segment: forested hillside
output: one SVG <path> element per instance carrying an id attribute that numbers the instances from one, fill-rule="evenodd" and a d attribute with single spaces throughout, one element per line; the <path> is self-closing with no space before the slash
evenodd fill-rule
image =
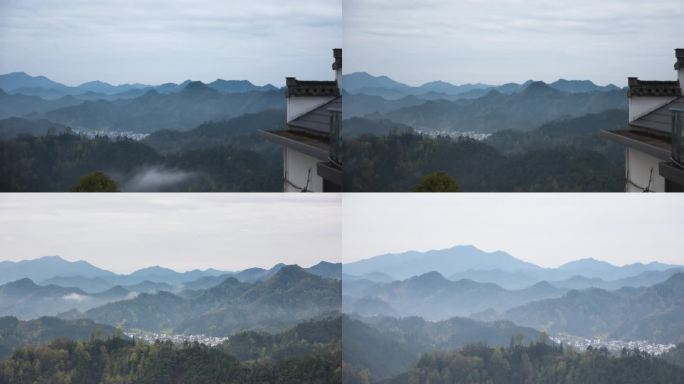
<path id="1" fill-rule="evenodd" d="M 282 112 L 270 110 L 242 116 L 233 120 L 207 123 L 187 132 L 160 131 L 141 141 L 125 138 L 91 137 L 71 133 L 51 134 L 36 136 L 22 136 L 0 140 L 0 191 L 67 191 L 78 182 L 80 177 L 94 171 L 102 171 L 116 181 L 122 191 L 278 191 L 282 189 L 281 181 L 282 163 L 280 148 L 258 137 L 256 132 L 260 129 L 273 129 L 284 121 Z M 29 132 L 37 132 L 45 133 L 36 128 Z"/>
<path id="2" fill-rule="evenodd" d="M 95 335 L 99 335 L 103 337 L 113 336 L 117 333 L 114 327 L 95 323 L 91 320 L 87 319 L 71 320 L 65 320 L 54 317 L 42 317 L 34 320 L 26 321 L 19 320 L 15 317 L 0 317 L 0 360 L 9 356 L 18 348 L 24 346 L 31 345 L 35 346 L 45 344 L 55 339 L 62 338 L 67 338 L 73 340 L 87 340 Z"/>
<path id="3" fill-rule="evenodd" d="M 85 342 L 80 341 L 56 340 L 46 346 L 21 348 L 0 365 L 0 383 L 13 384 L 34 383 L 38 384 L 57 383 L 87 384 L 100 383 L 191 383 L 203 384 L 208 383 L 283 383 L 303 382 L 318 384 L 339 383 L 341 376 L 340 350 L 334 348 L 312 355 L 282 360 L 276 363 L 264 362 L 241 363 L 238 359 L 218 349 L 195 343 L 177 346 L 168 341 L 149 344 L 118 338 L 96 339 Z"/>
<path id="4" fill-rule="evenodd" d="M 513 384 L 536 383 L 572 384 L 584 383 L 617 384 L 668 384 L 684 382 L 684 369 L 671 364 L 662 359 L 637 351 L 625 351 L 618 357 L 610 356 L 605 349 L 591 349 L 579 354 L 566 348 L 540 343 L 535 343 L 528 346 L 512 345 L 506 348 L 493 348 L 482 345 L 471 345 L 457 351 L 447 352 L 435 352 L 423 355 L 414 368 L 406 373 L 384 383 L 391 384 L 416 383 L 427 384 L 508 383 Z M 344 381 L 351 384 L 355 381 Z"/>
<path id="5" fill-rule="evenodd" d="M 364 135 L 354 138 L 347 138 L 345 142 L 345 189 L 351 191 L 409 191 L 419 183 L 422 177 L 436 171 L 445 171 L 456 181 L 462 191 L 567 191 L 622 191 L 624 187 L 623 179 L 624 159 L 621 148 L 600 138 L 598 132 L 602 129 L 620 128 L 626 123 L 626 112 L 619 110 L 611 110 L 574 119 L 565 119 L 543 125 L 527 132 L 508 130 L 499 131 L 482 141 L 468 138 L 430 137 L 408 133 L 405 125 L 397 124 L 395 129 L 387 122 L 381 122 L 378 135 Z M 372 123 L 359 118 L 344 122 L 344 128 L 351 131 L 368 132 Z"/>
<path id="6" fill-rule="evenodd" d="M 437 350 L 452 350 L 473 342 L 485 342 L 491 345 L 507 345 L 515 334 L 526 340 L 536 340 L 540 334 L 531 328 L 519 327 L 510 322 L 480 322 L 465 318 L 453 318 L 438 322 L 428 322 L 419 317 L 410 317 L 398 319 L 387 317 L 368 318 L 361 320 L 343 316 L 342 327 L 343 359 L 349 372 L 365 372 L 366 376 L 372 380 L 384 379 L 398 374 L 406 370 L 417 361 L 422 353 Z"/>
<path id="7" fill-rule="evenodd" d="M 523 325 L 546 329 L 551 332 L 564 332 L 576 335 L 590 337 L 607 334 L 612 339 L 637 340 L 648 340 L 665 343 L 673 343 L 684 342 L 684 273 L 676 273 L 665 281 L 649 287 L 635 288 L 624 288 L 614 291 L 608 291 L 600 289 L 574 290 L 559 298 L 537 301 L 511 309 L 501 316 Z"/>
<path id="8" fill-rule="evenodd" d="M 219 285 L 187 295 L 178 295 L 164 291 L 153 294 L 141 294 L 133 299 L 110 303 L 89 310 L 81 314 L 70 313 L 67 317 L 77 317 L 88 318 L 104 324 L 121 325 L 127 328 L 138 328 L 150 331 L 168 331 L 223 336 L 246 330 L 281 331 L 305 320 L 329 313 L 339 313 L 341 309 L 341 281 L 324 278 L 307 272 L 298 265 L 281 267 L 271 278 L 253 283 L 243 283 L 233 277 L 228 277 Z"/>

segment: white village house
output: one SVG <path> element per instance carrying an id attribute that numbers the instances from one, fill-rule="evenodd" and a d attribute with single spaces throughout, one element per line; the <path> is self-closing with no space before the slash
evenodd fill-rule
<path id="1" fill-rule="evenodd" d="M 602 136 L 625 146 L 625 191 L 636 192 L 684 192 L 684 98 L 681 93 L 684 86 L 684 49 L 675 49 L 676 62 L 673 67 L 677 73 L 677 81 L 646 81 L 633 77 L 628 78 L 629 94 L 629 124 L 627 128 L 616 130 L 605 130 L 601 132 Z"/>
<path id="2" fill-rule="evenodd" d="M 286 78 L 287 129 L 282 130 L 262 131 L 263 136 L 283 147 L 283 189 L 287 192 L 334 192 L 341 191 L 342 181 L 342 167 L 340 155 L 340 136 L 339 132 L 342 104 L 341 90 L 342 70 L 342 49 L 333 49 L 334 60 L 332 67 L 335 76 L 335 80 L 319 81 L 305 81 L 290 77 Z"/>

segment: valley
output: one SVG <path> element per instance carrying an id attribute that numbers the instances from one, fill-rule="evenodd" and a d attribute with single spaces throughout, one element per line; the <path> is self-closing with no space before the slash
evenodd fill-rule
<path id="1" fill-rule="evenodd" d="M 247 81 L 217 80 L 207 84 L 197 81 L 189 81 L 152 86 L 139 84 L 115 86 L 100 82 L 89 83 L 76 87 L 69 87 L 40 76 L 34 77 L 20 72 L 0 76 L 0 153 L 6 160 L 0 168 L 0 191 L 67 191 L 84 176 L 98 169 L 114 180 L 121 191 L 278 191 L 281 187 L 277 177 L 282 171 L 281 149 L 257 136 L 260 130 L 284 127 L 286 120 L 284 90 L 271 85 L 257 86 Z"/>
<path id="2" fill-rule="evenodd" d="M 590 81 L 560 80 L 550 83 L 531 80 L 520 84 L 512 83 L 499 86 L 480 84 L 455 85 L 443 82 L 428 83 L 418 87 L 411 87 L 384 76 L 377 77 L 362 72 L 347 74 L 345 80 L 346 97 L 343 130 L 346 140 L 345 187 L 350 191 L 411 191 L 423 177 L 438 171 L 447 173 L 464 192 L 554 191 L 619 191 L 624 189 L 621 171 L 624 167 L 623 149 L 598 137 L 602 129 L 623 129 L 627 124 L 627 91 L 612 85 L 598 86 Z"/>
<path id="3" fill-rule="evenodd" d="M 80 355 L 71 356 L 59 364 L 75 364 L 69 374 L 102 378 L 119 375 L 129 376 L 135 381 L 156 374 L 148 365 L 205 359 L 200 366 L 188 366 L 174 377 L 187 376 L 187 383 L 214 377 L 261 382 L 273 377 L 314 378 L 323 382 L 340 382 L 339 374 L 329 369 L 339 361 L 341 331 L 340 323 L 341 265 L 324 261 L 307 268 L 292 265 L 278 264 L 268 269 L 254 267 L 234 272 L 210 269 L 181 272 L 157 266 L 140 269 L 129 274 L 118 274 L 95 266 L 85 261 L 67 261 L 57 255 L 30 260 L 0 262 L 0 281 L 8 281 L 0 286 L 0 379 L 23 377 L 59 377 L 61 371 L 38 365 L 29 370 L 22 367 L 27 356 L 97 348 L 106 344 L 110 359 L 124 359 L 132 353 L 144 355 L 146 369 L 129 362 L 118 366 L 118 371 L 101 371 L 98 364 L 86 363 Z M 162 356 L 153 351 L 165 351 Z"/>
<path id="4" fill-rule="evenodd" d="M 282 88 L 255 85 L 245 80 L 187 81 L 154 86 L 140 84 L 115 86 L 100 82 L 71 88 L 43 77 L 14 73 L 0 76 L 0 153 L 9 160 L 0 170 L 0 191 L 67 191 L 93 170 L 103 171 L 123 191 L 279 191 L 278 175 L 282 173 L 281 149 L 258 136 L 259 131 L 285 128 L 286 110 Z M 409 191 L 423 178 L 434 171 L 444 171 L 465 191 L 617 191 L 623 188 L 620 171 L 625 165 L 621 148 L 597 137 L 600 130 L 624 128 L 627 119 L 625 90 L 614 86 L 599 86 L 589 81 L 559 80 L 549 84 L 531 80 L 520 84 L 456 86 L 441 81 L 411 88 L 388 78 L 375 77 L 362 73 L 345 74 L 343 130 L 345 164 L 344 189 L 350 191 Z"/>
<path id="5" fill-rule="evenodd" d="M 345 383 L 360 383 L 368 377 L 370 382 L 401 383 L 427 379 L 426 373 L 433 369 L 443 373 L 430 359 L 459 354 L 467 355 L 486 347 L 497 353 L 520 353 L 524 347 L 529 357 L 547 348 L 570 359 L 573 354 L 591 359 L 591 350 L 602 354 L 609 364 L 622 367 L 634 350 L 652 360 L 641 362 L 647 366 L 654 364 L 656 356 L 667 356 L 684 344 L 681 312 L 684 307 L 684 266 L 657 262 L 636 263 L 619 266 L 591 258 L 579 259 L 554 268 L 544 268 L 517 258 L 504 251 L 485 252 L 472 245 L 460 245 L 449 248 L 378 255 L 343 265 L 343 360 L 347 366 Z M 672 377 L 683 377 L 684 372 L 662 367 L 657 372 L 671 371 Z M 492 374 L 500 368 L 489 367 L 485 370 Z M 461 377 L 468 371 L 453 371 Z M 541 371 L 547 369 L 545 363 L 540 363 Z M 517 363 L 510 361 L 510 370 Z"/>

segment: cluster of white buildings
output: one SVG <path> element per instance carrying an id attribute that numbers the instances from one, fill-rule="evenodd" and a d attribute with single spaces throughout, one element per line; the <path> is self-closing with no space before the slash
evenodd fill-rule
<path id="1" fill-rule="evenodd" d="M 221 344 L 229 339 L 229 337 L 222 337 L 210 336 L 202 334 L 193 334 L 189 335 L 185 334 L 173 334 L 150 332 L 139 330 L 130 330 L 123 333 L 127 336 L 135 339 L 144 341 L 146 343 L 153 343 L 157 341 L 170 341 L 175 344 L 182 344 L 186 342 L 192 343 L 196 342 L 210 346 L 216 346 Z"/>
<path id="2" fill-rule="evenodd" d="M 73 132 L 80 135 L 85 136 L 89 138 L 102 137 L 106 137 L 111 139 L 122 138 L 126 138 L 138 141 L 145 139 L 150 134 L 146 133 L 140 133 L 124 131 L 111 131 L 101 130 L 97 131 L 89 130 L 80 130 L 74 129 Z"/>
<path id="3" fill-rule="evenodd" d="M 585 338 L 562 334 L 549 337 L 551 340 L 557 343 L 563 343 L 563 345 L 568 346 L 579 352 L 585 351 L 588 347 L 597 348 L 605 347 L 609 352 L 618 353 L 624 349 L 630 350 L 637 349 L 648 353 L 652 355 L 660 355 L 675 347 L 675 344 L 663 344 L 655 343 L 644 340 L 631 341 L 617 340 L 606 340 L 598 338 Z"/>
<path id="4" fill-rule="evenodd" d="M 441 130 L 415 130 L 415 132 L 421 135 L 433 138 L 440 137 L 448 137 L 456 139 L 461 137 L 473 139 L 479 141 L 485 140 L 487 138 L 492 135 L 489 133 L 485 133 L 470 131 L 463 131 Z"/>

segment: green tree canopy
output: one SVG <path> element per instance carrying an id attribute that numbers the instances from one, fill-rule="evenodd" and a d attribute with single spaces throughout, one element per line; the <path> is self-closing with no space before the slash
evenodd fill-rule
<path id="1" fill-rule="evenodd" d="M 100 171 L 94 171 L 80 178 L 79 183 L 71 188 L 71 192 L 118 192 L 118 188 L 116 182 L 109 177 L 104 173 Z"/>
<path id="2" fill-rule="evenodd" d="M 423 178 L 417 186 L 413 188 L 413 192 L 459 192 L 459 187 L 455 180 L 445 172 L 433 172 Z"/>

